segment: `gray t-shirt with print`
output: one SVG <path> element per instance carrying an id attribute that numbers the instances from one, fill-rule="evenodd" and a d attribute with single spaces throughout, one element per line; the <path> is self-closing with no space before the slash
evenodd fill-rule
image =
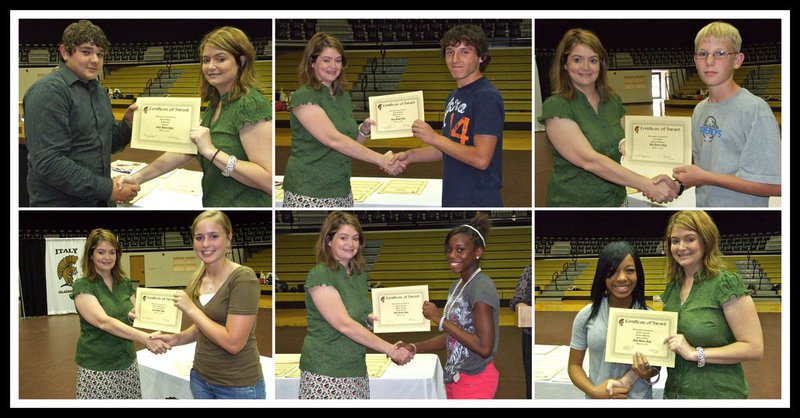
<path id="1" fill-rule="evenodd" d="M 451 383 L 456 372 L 474 375 L 483 372 L 486 366 L 493 360 L 499 345 L 499 299 L 496 287 L 490 277 L 482 272 L 476 275 L 461 293 L 461 279 L 453 283 L 449 289 L 450 298 L 458 296 L 448 314 L 447 319 L 466 331 L 474 334 L 477 333 L 473 312 L 475 304 L 479 302 L 487 304 L 493 308 L 493 317 L 495 337 L 492 352 L 488 358 L 484 358 L 468 349 L 450 335 L 445 336 L 448 356 L 444 369 L 444 383 Z M 454 296 L 454 290 L 459 295 Z"/>
<path id="2" fill-rule="evenodd" d="M 570 348 L 581 351 L 588 351 L 589 357 L 589 379 L 595 386 L 608 379 L 621 377 L 630 369 L 631 365 L 618 363 L 609 363 L 604 361 L 608 326 L 609 306 L 605 296 L 596 315 L 592 320 L 588 319 L 592 308 L 592 304 L 587 305 L 579 311 L 574 320 Z M 628 399 L 652 399 L 652 387 L 641 379 L 637 379 L 628 395 Z"/>
<path id="3" fill-rule="evenodd" d="M 692 135 L 694 164 L 707 171 L 723 174 L 730 174 L 747 181 L 770 184 L 781 184 L 781 144 L 780 131 L 776 119 L 771 110 L 764 100 L 741 88 L 732 98 L 714 104 L 705 99 L 696 106 L 692 116 Z M 715 186 L 705 185 L 696 188 L 696 203 L 698 207 L 768 207 L 768 197 L 754 196 Z"/>

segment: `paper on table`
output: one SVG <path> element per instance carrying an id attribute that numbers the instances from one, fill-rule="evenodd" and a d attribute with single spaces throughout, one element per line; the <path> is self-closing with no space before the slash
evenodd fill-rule
<path id="1" fill-rule="evenodd" d="M 385 354 L 367 354 L 366 357 L 367 368 L 369 377 L 374 378 L 378 378 L 382 376 L 391 361 Z"/>
<path id="2" fill-rule="evenodd" d="M 382 183 L 381 181 L 375 181 L 351 180 L 351 186 L 353 197 L 355 203 L 363 203 L 374 191 L 378 189 Z"/>
<path id="3" fill-rule="evenodd" d="M 295 363 L 275 363 L 275 377 L 290 377 L 294 371 L 299 369 L 299 364 Z"/>
<path id="4" fill-rule="evenodd" d="M 565 368 L 565 365 L 537 365 L 534 369 L 534 380 L 543 381 L 551 380 L 555 375 Z"/>
<path id="5" fill-rule="evenodd" d="M 568 373 L 568 369 L 565 367 L 563 369 L 550 379 L 553 382 L 567 383 L 571 383 L 571 380 Z"/>
<path id="6" fill-rule="evenodd" d="M 282 187 L 282 183 L 276 182 L 276 183 L 273 188 L 273 200 L 276 201 L 282 201 L 284 197 L 284 191 Z"/>
<path id="7" fill-rule="evenodd" d="M 151 192 L 156 189 L 157 189 L 160 184 L 159 180 L 156 179 L 140 184 L 140 189 L 136 197 L 129 202 L 131 204 L 135 203 L 146 196 Z"/>
<path id="8" fill-rule="evenodd" d="M 417 195 L 421 194 L 427 185 L 428 181 L 426 180 L 401 180 L 390 180 L 377 192 L 381 194 L 394 194 Z"/>
<path id="9" fill-rule="evenodd" d="M 545 355 L 551 352 L 557 348 L 559 346 L 555 345 L 542 345 L 536 344 L 533 350 L 533 351 L 535 355 Z"/>
<path id="10" fill-rule="evenodd" d="M 202 194 L 202 187 L 188 171 L 184 170 L 174 170 L 167 180 L 165 180 L 162 186 L 162 190 L 182 194 L 197 196 Z"/>

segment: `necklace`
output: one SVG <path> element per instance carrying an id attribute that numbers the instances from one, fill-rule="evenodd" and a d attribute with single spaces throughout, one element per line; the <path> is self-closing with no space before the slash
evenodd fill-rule
<path id="1" fill-rule="evenodd" d="M 205 289 L 205 294 L 211 294 L 215 293 L 218 289 L 220 284 L 227 278 L 228 274 L 226 273 L 229 268 L 230 262 L 226 260 L 225 264 L 221 270 L 223 278 L 218 283 L 206 270 L 206 274 L 203 280 L 203 284 Z"/>
<path id="2" fill-rule="evenodd" d="M 447 319 L 453 308 L 457 299 L 461 296 L 464 290 L 471 281 L 481 270 L 480 266 L 463 284 L 459 290 L 457 283 L 453 291 L 453 293 L 448 295 L 448 298 L 445 305 L 443 313 L 443 318 Z"/>
<path id="3" fill-rule="evenodd" d="M 443 317 L 442 321 L 448 317 L 452 310 L 455 304 L 455 301 L 458 300 L 461 296 L 464 290 L 471 281 L 481 270 L 480 266 L 467 280 L 461 287 L 462 288 L 458 289 L 458 283 L 455 287 L 453 293 L 448 295 L 448 298 L 444 308 Z M 456 370 L 453 376 L 453 381 L 457 383 L 460 379 L 460 371 Z"/>

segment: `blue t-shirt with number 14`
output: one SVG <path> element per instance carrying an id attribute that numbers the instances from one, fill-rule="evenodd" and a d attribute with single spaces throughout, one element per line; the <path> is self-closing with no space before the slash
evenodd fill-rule
<path id="1" fill-rule="evenodd" d="M 442 207 L 503 207 L 500 189 L 502 185 L 502 140 L 504 121 L 504 105 L 500 93 L 487 78 L 483 77 L 465 86 L 454 90 L 447 99 L 442 130 L 444 136 L 452 140 L 468 146 L 474 146 L 474 135 L 492 135 L 498 137 L 491 162 L 486 170 L 480 170 L 462 162 L 446 154 L 443 154 L 443 184 Z"/>

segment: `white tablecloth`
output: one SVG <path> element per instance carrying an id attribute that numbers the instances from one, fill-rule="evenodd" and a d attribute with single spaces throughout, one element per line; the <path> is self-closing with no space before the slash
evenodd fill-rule
<path id="1" fill-rule="evenodd" d="M 443 379 L 443 370 L 437 355 L 433 354 L 417 354 L 412 361 L 403 366 L 398 366 L 393 363 L 389 364 L 382 376 L 378 378 L 370 378 L 370 399 L 447 399 Z M 299 387 L 299 378 L 277 378 L 275 383 L 276 399 L 298 399 Z M 276 361 L 280 355 L 280 361 L 299 361 L 300 354 L 276 354 Z"/>
<path id="2" fill-rule="evenodd" d="M 173 348 L 165 354 L 156 355 L 145 349 L 139 350 L 137 354 L 141 383 L 142 395 L 144 399 L 164 399 L 168 398 L 187 399 L 192 399 L 189 380 L 189 372 L 194 357 L 195 343 L 191 343 Z M 271 399 L 275 392 L 273 359 L 261 355 L 261 363 L 264 379 L 267 399 Z"/>
<path id="3" fill-rule="evenodd" d="M 364 202 L 356 202 L 354 207 L 433 207 L 440 208 L 442 196 L 442 179 L 418 179 L 398 177 L 351 177 L 351 183 L 355 181 L 379 181 L 381 184 L 376 191 L 369 195 Z M 377 193 L 378 190 L 391 180 L 423 180 L 428 182 L 424 189 L 419 195 L 411 194 L 393 194 Z M 282 207 L 283 200 L 274 199 L 274 203 L 276 207 Z M 283 176 L 274 176 L 275 182 L 283 182 Z"/>
<path id="4" fill-rule="evenodd" d="M 139 194 L 131 204 L 122 204 L 118 206 L 140 207 L 156 209 L 202 209 L 202 188 L 201 184 L 203 172 L 183 169 L 177 169 L 142 184 Z M 111 163 L 112 168 L 111 173 L 112 177 L 133 173 L 148 165 L 144 163 L 121 160 L 117 160 Z"/>
<path id="5" fill-rule="evenodd" d="M 693 208 L 697 206 L 696 203 L 695 188 L 693 187 L 687 189 L 677 198 L 670 203 L 662 204 L 655 203 L 649 200 L 641 193 L 629 194 L 627 197 L 627 202 L 629 207 L 658 207 Z M 770 197 L 768 203 L 769 207 L 781 208 L 781 197 Z"/>
<path id="6" fill-rule="evenodd" d="M 569 378 L 567 369 L 570 347 L 565 345 L 559 346 L 536 344 L 533 349 L 534 389 L 534 399 L 585 399 L 585 394 L 573 384 Z M 667 368 L 662 366 L 660 379 L 653 387 L 653 399 L 662 399 L 667 375 Z M 587 350 L 583 365 L 588 377 L 589 359 L 589 353 Z"/>

